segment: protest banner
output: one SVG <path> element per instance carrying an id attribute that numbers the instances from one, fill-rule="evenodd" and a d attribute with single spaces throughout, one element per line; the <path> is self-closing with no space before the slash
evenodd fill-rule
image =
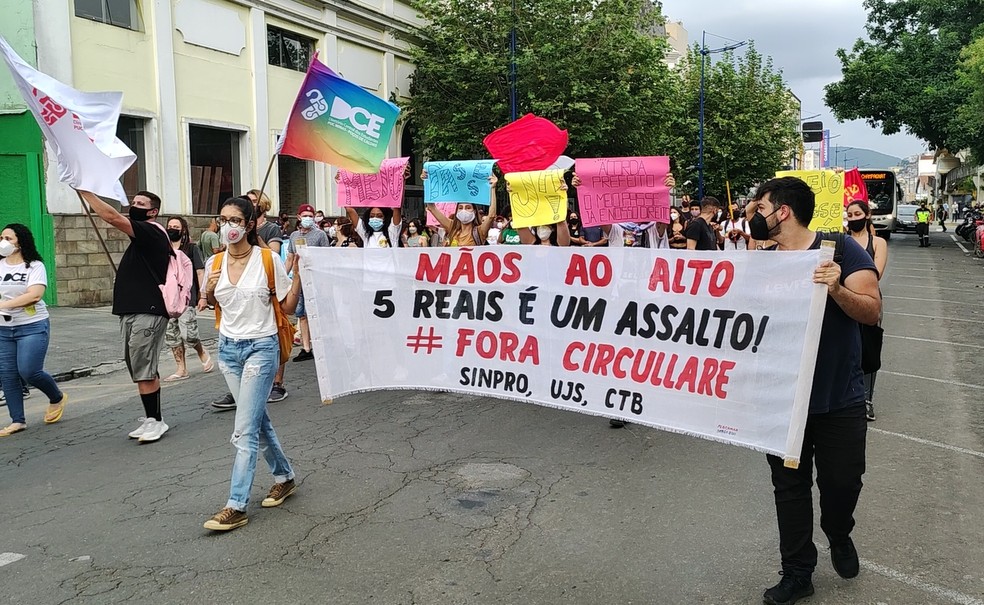
<path id="1" fill-rule="evenodd" d="M 868 202 L 868 192 L 864 177 L 860 172 L 856 167 L 843 173 L 844 185 L 844 207 L 857 200 Z"/>
<path id="2" fill-rule="evenodd" d="M 567 211 L 567 193 L 562 169 L 507 173 L 505 176 L 509 191 L 512 214 L 512 226 L 516 228 L 551 225 L 566 219 Z"/>
<path id="3" fill-rule="evenodd" d="M 813 219 L 808 227 L 812 230 L 826 232 L 842 232 L 844 228 L 844 179 L 842 174 L 831 170 L 814 170 L 812 171 L 781 171 L 776 173 L 776 177 L 785 177 L 789 176 L 799 178 L 807 183 L 815 193 L 816 202 Z"/>
<path id="4" fill-rule="evenodd" d="M 651 156 L 647 157 L 576 159 L 575 171 L 582 183 L 577 189 L 580 217 L 583 226 L 594 226 L 625 222 L 652 222 L 669 223 L 669 188 L 663 182 L 670 170 L 668 156 Z"/>
<path id="5" fill-rule="evenodd" d="M 338 202 L 340 207 L 376 207 L 399 208 L 403 203 L 404 188 L 409 157 L 383 160 L 378 173 L 372 174 L 355 173 L 342 169 L 338 170 Z"/>
<path id="6" fill-rule="evenodd" d="M 449 217 L 454 215 L 458 204 L 451 202 L 443 202 L 435 204 L 438 211 L 442 212 L 444 216 Z M 436 218 L 429 212 L 427 212 L 426 223 L 427 226 L 436 228 L 440 227 L 440 224 Z"/>
<path id="7" fill-rule="evenodd" d="M 424 181 L 424 203 L 453 202 L 489 206 L 491 198 L 491 186 L 488 181 L 496 160 L 468 160 L 466 161 L 437 161 L 425 162 L 424 167 L 428 177 Z"/>
<path id="8" fill-rule="evenodd" d="M 326 403 L 346 394 L 379 389 L 436 389 L 498 397 L 613 418 L 729 443 L 781 456 L 793 467 L 801 451 L 827 289 L 811 281 L 816 265 L 831 249 L 796 252 L 750 252 L 738 255 L 632 248 L 597 251 L 538 246 L 452 249 L 309 249 L 302 258 L 305 302 L 310 321 L 321 396 Z"/>

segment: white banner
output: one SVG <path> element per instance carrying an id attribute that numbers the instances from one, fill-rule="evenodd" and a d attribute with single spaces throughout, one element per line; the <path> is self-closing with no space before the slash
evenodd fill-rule
<path id="1" fill-rule="evenodd" d="M 4 59 L 22 96 L 34 115 L 57 160 L 59 171 L 59 180 L 78 190 L 90 191 L 104 197 L 117 199 L 125 206 L 128 200 L 119 179 L 136 159 L 136 155 L 115 136 L 122 102 L 122 92 L 82 93 L 29 66 L 0 36 L 0 54 Z"/>
<path id="2" fill-rule="evenodd" d="M 308 248 L 302 253 L 305 305 L 310 321 L 321 396 L 326 403 L 341 395 L 377 389 L 422 389 L 456 391 L 522 401 L 598 415 L 735 444 L 784 457 L 791 466 L 799 461 L 827 289 L 811 282 L 814 269 L 826 251 L 721 253 L 629 248 L 587 249 L 530 246 L 500 246 L 471 249 L 356 249 Z"/>

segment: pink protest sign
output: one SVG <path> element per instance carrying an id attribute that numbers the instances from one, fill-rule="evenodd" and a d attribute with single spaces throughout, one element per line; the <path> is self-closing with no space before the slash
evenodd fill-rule
<path id="1" fill-rule="evenodd" d="M 442 212 L 446 216 L 451 217 L 456 211 L 457 207 L 457 203 L 453 202 L 439 202 L 435 204 L 438 211 Z M 429 212 L 427 212 L 427 220 L 426 225 L 429 227 L 438 227 L 441 225 L 434 216 Z"/>
<path id="2" fill-rule="evenodd" d="M 669 158 L 665 156 L 650 156 L 648 157 L 576 159 L 575 171 L 581 182 L 577 190 L 581 222 L 585 226 L 595 226 L 626 222 L 669 222 L 669 188 L 663 184 L 669 169 Z"/>
<path id="3" fill-rule="evenodd" d="M 340 207 L 377 207 L 398 208 L 402 205 L 407 166 L 410 158 L 406 157 L 383 160 L 379 173 L 369 174 L 354 173 L 339 168 L 337 181 L 338 185 L 338 201 Z"/>

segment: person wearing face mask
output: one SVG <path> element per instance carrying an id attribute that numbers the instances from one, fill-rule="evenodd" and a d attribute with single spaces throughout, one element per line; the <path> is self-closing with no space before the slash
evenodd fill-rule
<path id="1" fill-rule="evenodd" d="M 501 215 L 495 217 L 489 230 L 488 235 L 486 240 L 488 245 L 500 245 L 500 237 L 505 220 Z"/>
<path id="2" fill-rule="evenodd" d="M 363 243 L 360 237 L 355 231 L 349 219 L 343 217 L 336 219 L 334 224 L 330 227 L 329 235 L 333 240 L 332 247 L 355 248 L 363 248 Z"/>
<path id="3" fill-rule="evenodd" d="M 711 219 L 716 216 L 721 204 L 715 197 L 707 196 L 701 200 L 699 207 L 691 204 L 691 212 L 693 216 L 685 231 L 688 250 L 698 250 L 705 251 L 718 250 L 719 237 L 717 232 L 711 225 Z M 699 212 L 694 214 L 695 209 Z"/>
<path id="4" fill-rule="evenodd" d="M 130 242 L 120 261 L 115 280 L 112 313 L 120 317 L 125 359 L 132 380 L 136 383 L 145 414 L 139 427 L 127 435 L 143 443 L 158 441 L 169 428 L 162 418 L 159 373 L 159 359 L 169 318 L 160 287 L 165 281 L 170 256 L 174 254 L 167 234 L 162 227 L 154 222 L 161 209 L 161 200 L 155 193 L 140 191 L 134 196 L 126 217 L 91 192 L 79 191 L 83 198 L 100 218 L 129 237 Z"/>
<path id="5" fill-rule="evenodd" d="M 189 377 L 186 362 L 185 350 L 187 345 L 195 350 L 203 366 L 203 372 L 208 373 L 214 369 L 214 364 L 210 356 L 200 341 L 196 307 L 193 303 L 177 318 L 169 319 L 165 337 L 165 345 L 171 350 L 177 366 L 175 373 L 164 379 L 165 382 L 185 380 Z M 197 303 L 204 278 L 204 263 L 199 248 L 190 242 L 188 223 L 182 216 L 170 217 L 165 225 L 174 253 L 181 253 L 188 257 L 191 262 L 195 278 L 192 283 L 191 300 Z"/>
<path id="6" fill-rule="evenodd" d="M 399 208 L 385 208 L 373 207 L 364 209 L 362 217 L 358 215 L 355 208 L 350 207 L 346 209 L 350 220 L 356 227 L 356 232 L 364 242 L 366 248 L 384 248 L 395 247 L 399 245 L 402 228 L 402 215 Z"/>
<path id="7" fill-rule="evenodd" d="M 812 282 L 826 286 L 827 298 L 818 347 L 803 448 L 798 468 L 787 468 L 782 458 L 768 454 L 778 522 L 782 575 L 781 582 L 765 591 L 763 598 L 765 604 L 792 603 L 815 593 L 811 578 L 818 560 L 813 538 L 813 470 L 816 465 L 816 484 L 820 490 L 821 526 L 829 541 L 831 563 L 842 578 L 853 578 L 859 574 L 859 556 L 850 535 L 855 524 L 853 515 L 861 492 L 865 462 L 866 414 L 859 324 L 873 325 L 878 321 L 882 306 L 875 263 L 854 238 L 839 235 L 835 260 L 821 262 L 813 273 Z M 819 249 L 824 237 L 808 228 L 815 210 L 815 195 L 808 184 L 794 177 L 775 178 L 759 186 L 754 200 L 745 208 L 753 239 L 777 242 L 769 250 L 788 251 Z"/>
<path id="8" fill-rule="evenodd" d="M 731 206 L 730 214 L 724 215 L 720 225 L 720 232 L 723 238 L 722 243 L 723 250 L 728 251 L 745 251 L 749 249 L 749 243 L 751 238 L 750 231 L 747 220 L 744 216 L 739 214 L 738 204 L 732 203 Z"/>
<path id="9" fill-rule="evenodd" d="M 686 223 L 683 217 L 683 213 L 681 209 L 673 206 L 670 210 L 670 225 L 668 230 L 669 240 L 669 247 L 672 249 L 687 249 L 687 239 L 685 233 L 686 227 Z"/>
<path id="10" fill-rule="evenodd" d="M 523 244 L 519 233 L 511 224 L 511 215 L 507 215 L 499 224 L 500 233 L 498 243 L 501 245 L 516 245 Z"/>
<path id="11" fill-rule="evenodd" d="M 288 273 L 293 272 L 297 265 L 297 259 L 298 247 L 329 247 L 331 244 L 326 233 L 317 228 L 315 221 L 315 209 L 309 203 L 299 206 L 298 213 L 298 229 L 290 235 L 286 268 Z M 305 309 L 303 292 L 301 292 L 295 312 L 301 337 L 302 350 L 295 357 L 292 361 L 297 362 L 310 360 L 314 358 L 311 348 L 311 341 L 310 328 Z"/>
<path id="12" fill-rule="evenodd" d="M 443 245 L 450 247 L 467 247 L 481 245 L 486 245 L 496 212 L 497 205 L 496 186 L 499 178 L 493 173 L 487 178 L 490 185 L 490 197 L 488 209 L 483 216 L 475 205 L 471 203 L 457 203 L 454 216 L 447 216 L 433 203 L 427 203 L 425 206 L 444 231 Z M 421 179 L 428 179 L 427 170 L 422 170 Z"/>
<path id="13" fill-rule="evenodd" d="M 46 268 L 34 242 L 33 234 L 25 225 L 15 223 L 6 226 L 0 234 L 0 301 L 0 383 L 11 386 L 4 390 L 11 423 L 0 430 L 0 437 L 6 437 L 27 429 L 23 400 L 22 380 L 36 387 L 48 396 L 49 404 L 44 417 L 45 425 L 60 421 L 68 397 L 59 388 L 54 380 L 43 368 L 50 335 L 49 314 L 42 298 L 47 286 Z"/>
<path id="14" fill-rule="evenodd" d="M 848 232 L 869 255 L 875 263 L 879 281 L 883 276 L 888 262 L 888 249 L 887 242 L 882 238 L 877 236 L 871 223 L 871 209 L 868 203 L 861 200 L 854 200 L 847 206 Z M 876 420 L 873 404 L 874 387 L 877 371 L 872 371 L 864 373 L 864 381 L 866 397 L 866 417 L 869 422 Z"/>
<path id="15" fill-rule="evenodd" d="M 581 222 L 577 213 L 572 211 L 568 215 L 567 224 L 572 246 L 585 246 L 587 243 L 583 236 L 583 230 Z"/>
<path id="16" fill-rule="evenodd" d="M 315 220 L 316 224 L 319 229 L 323 229 L 323 226 L 325 221 L 325 217 L 322 210 L 317 210 L 315 216 Z"/>
<path id="17" fill-rule="evenodd" d="M 404 247 L 429 247 L 428 237 L 426 230 L 423 226 L 421 220 L 417 219 L 412 219 L 408 224 L 402 236 Z"/>
<path id="18" fill-rule="evenodd" d="M 645 247 L 657 249 L 669 249 L 668 224 L 656 222 L 638 223 L 634 221 L 601 226 L 609 247 Z M 665 186 L 671 189 L 675 187 L 675 179 L 672 173 L 667 173 L 663 182 Z M 580 177 L 575 173 L 572 178 L 572 187 L 579 187 L 581 183 Z M 624 426 L 624 422 L 617 420 L 612 420 L 612 426 Z"/>

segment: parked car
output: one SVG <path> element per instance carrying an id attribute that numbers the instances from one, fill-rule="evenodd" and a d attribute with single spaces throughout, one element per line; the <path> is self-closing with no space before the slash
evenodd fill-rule
<path id="1" fill-rule="evenodd" d="M 912 204 L 900 204 L 897 208 L 897 212 L 895 226 L 895 231 L 916 231 L 916 221 L 915 214 L 919 206 Z"/>

